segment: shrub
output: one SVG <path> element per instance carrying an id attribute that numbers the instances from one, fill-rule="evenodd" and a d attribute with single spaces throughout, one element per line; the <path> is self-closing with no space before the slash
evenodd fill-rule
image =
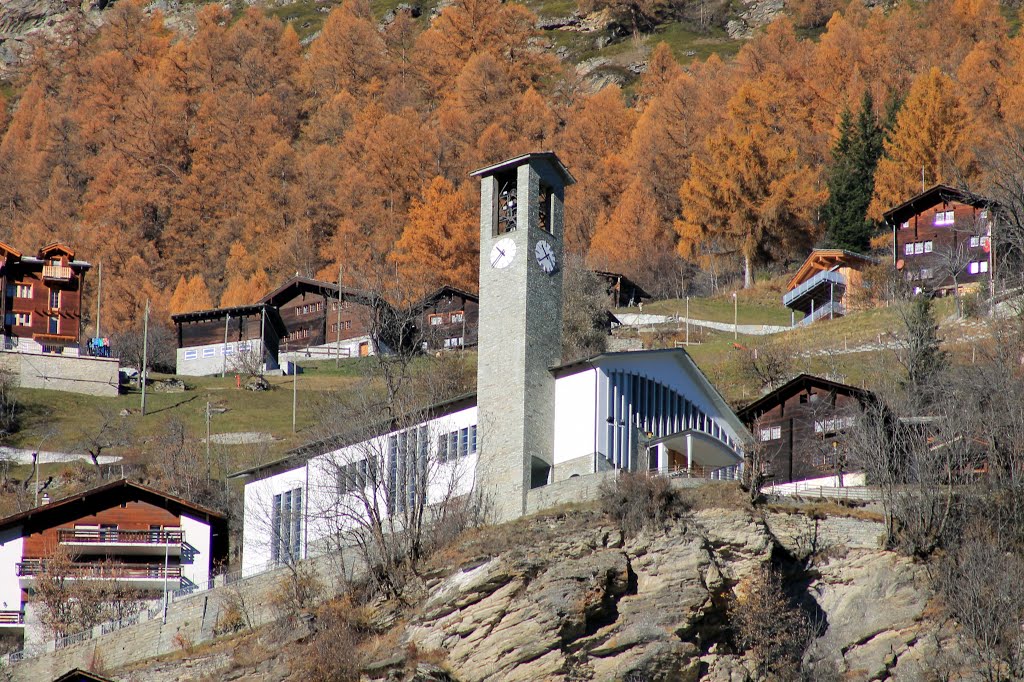
<path id="1" fill-rule="evenodd" d="M 621 531 L 627 536 L 635 534 L 646 527 L 661 527 L 685 510 L 678 494 L 672 487 L 668 479 L 662 476 L 625 472 L 612 481 L 603 483 L 600 490 L 600 502 L 602 511 L 617 523 Z"/>

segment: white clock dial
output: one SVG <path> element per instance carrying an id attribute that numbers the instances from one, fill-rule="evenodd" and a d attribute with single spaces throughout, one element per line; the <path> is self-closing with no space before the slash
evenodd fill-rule
<path id="1" fill-rule="evenodd" d="M 546 240 L 539 240 L 535 247 L 535 257 L 542 270 L 546 273 L 553 273 L 557 266 L 556 256 L 553 248 Z"/>
<path id="2" fill-rule="evenodd" d="M 503 238 L 496 243 L 493 247 L 490 254 L 490 262 L 491 266 L 497 269 L 503 269 L 511 264 L 516 254 L 516 243 L 510 238 Z"/>

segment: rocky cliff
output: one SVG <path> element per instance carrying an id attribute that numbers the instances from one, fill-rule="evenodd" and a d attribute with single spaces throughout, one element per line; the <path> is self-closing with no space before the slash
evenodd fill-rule
<path id="1" fill-rule="evenodd" d="M 809 652 L 815 680 L 922 680 L 930 677 L 951 634 L 933 619 L 922 566 L 878 547 L 883 528 L 869 518 L 816 518 L 800 513 L 709 508 L 687 514 L 667 527 L 626 539 L 596 511 L 584 510 L 539 516 L 476 535 L 445 554 L 425 580 L 417 604 L 383 618 L 396 624 L 361 663 L 362 680 L 453 680 L 463 682 L 490 680 L 667 680 L 737 682 L 758 679 L 751 654 L 736 647 L 730 635 L 729 599 L 761 565 L 770 562 L 782 569 L 788 594 L 809 616 L 819 634 Z M 268 635 L 250 635 L 248 644 L 227 643 L 183 656 L 186 661 L 146 665 L 120 673 L 126 681 L 304 679 L 297 663 L 310 651 L 311 639 L 299 628 L 288 631 L 288 642 L 268 647 Z"/>

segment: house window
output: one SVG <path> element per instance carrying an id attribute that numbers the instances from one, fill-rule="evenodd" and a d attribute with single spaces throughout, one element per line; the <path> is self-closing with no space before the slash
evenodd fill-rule
<path id="1" fill-rule="evenodd" d="M 368 481 L 368 463 L 366 459 L 346 464 L 339 468 L 338 479 L 338 489 L 340 494 L 344 494 L 364 490 Z"/>
<path id="2" fill-rule="evenodd" d="M 198 358 L 198 349 L 186 349 L 184 354 L 185 360 L 194 360 Z"/>
<path id="3" fill-rule="evenodd" d="M 60 289 L 50 289 L 49 304 L 50 309 L 56 309 L 60 308 Z"/>
<path id="4" fill-rule="evenodd" d="M 15 296 L 19 298 L 32 298 L 32 285 L 21 284 L 17 284 L 15 288 Z"/>
<path id="5" fill-rule="evenodd" d="M 762 427 L 759 432 L 759 440 L 763 442 L 777 440 L 781 439 L 781 427 L 779 424 L 774 426 Z"/>
<path id="6" fill-rule="evenodd" d="M 981 236 L 971 236 L 969 242 L 969 246 L 973 248 L 977 248 L 977 247 L 981 246 Z"/>
<path id="7" fill-rule="evenodd" d="M 969 263 L 968 268 L 968 273 L 974 275 L 972 274 L 976 274 L 987 273 L 989 270 L 989 265 L 988 261 L 974 261 Z"/>
<path id="8" fill-rule="evenodd" d="M 940 211 L 936 212 L 935 217 L 934 224 L 938 226 L 943 226 L 952 225 L 954 222 L 954 210 L 947 210 L 945 211 Z"/>
<path id="9" fill-rule="evenodd" d="M 905 245 L 905 255 L 912 255 L 914 250 L 914 244 L 912 243 L 908 243 L 906 244 Z"/>
<path id="10" fill-rule="evenodd" d="M 922 279 L 927 280 L 932 278 L 934 274 L 934 270 L 931 268 L 923 268 L 920 274 Z"/>
<path id="11" fill-rule="evenodd" d="M 914 245 L 914 255 L 921 254 L 924 252 L 924 243 L 920 242 L 916 242 Z"/>
<path id="12" fill-rule="evenodd" d="M 207 347 L 202 349 L 202 354 L 204 358 L 211 358 L 216 356 L 216 347 Z"/>
<path id="13" fill-rule="evenodd" d="M 439 315 L 429 315 L 429 324 L 432 326 L 441 325 L 443 322 L 443 316 Z"/>
<path id="14" fill-rule="evenodd" d="M 347 330 L 351 330 L 352 326 L 352 321 L 350 320 L 344 322 L 346 329 Z"/>
<path id="15" fill-rule="evenodd" d="M 31 318 L 31 313 L 14 313 L 9 315 L 12 319 L 10 321 L 13 325 L 18 326 L 30 327 L 32 323 Z"/>
<path id="16" fill-rule="evenodd" d="M 59 334 L 59 317 L 55 315 L 50 315 L 48 321 L 48 333 L 53 334 Z"/>
<path id="17" fill-rule="evenodd" d="M 437 444 L 437 460 L 442 461 L 452 461 L 477 453 L 477 427 L 475 424 L 458 430 L 438 435 Z"/>
<path id="18" fill-rule="evenodd" d="M 446 338 L 444 342 L 444 348 L 460 348 L 463 344 L 463 337 L 459 336 L 459 337 Z"/>
<path id="19" fill-rule="evenodd" d="M 272 530 L 271 559 L 273 563 L 286 563 L 298 560 L 301 556 L 302 509 L 302 488 L 297 488 L 274 496 L 271 523 Z"/>
<path id="20" fill-rule="evenodd" d="M 331 329 L 332 333 L 337 333 L 338 331 L 338 325 L 337 323 L 333 323 L 331 326 Z"/>
<path id="21" fill-rule="evenodd" d="M 928 241 L 924 242 L 924 252 L 927 253 L 931 253 L 933 250 L 933 241 Z"/>
<path id="22" fill-rule="evenodd" d="M 846 417 L 833 417 L 815 421 L 815 433 L 834 433 L 852 427 L 854 423 L 854 417 L 848 416 Z"/>
<path id="23" fill-rule="evenodd" d="M 464 320 L 464 311 L 456 311 L 451 313 L 450 319 L 451 323 L 462 323 Z"/>

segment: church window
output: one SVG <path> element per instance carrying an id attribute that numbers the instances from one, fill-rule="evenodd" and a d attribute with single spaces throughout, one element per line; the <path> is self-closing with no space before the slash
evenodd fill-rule
<path id="1" fill-rule="evenodd" d="M 271 524 L 272 533 L 271 552 L 271 559 L 273 563 L 287 563 L 300 559 L 302 519 L 302 488 L 296 488 L 274 496 L 273 501 Z"/>

